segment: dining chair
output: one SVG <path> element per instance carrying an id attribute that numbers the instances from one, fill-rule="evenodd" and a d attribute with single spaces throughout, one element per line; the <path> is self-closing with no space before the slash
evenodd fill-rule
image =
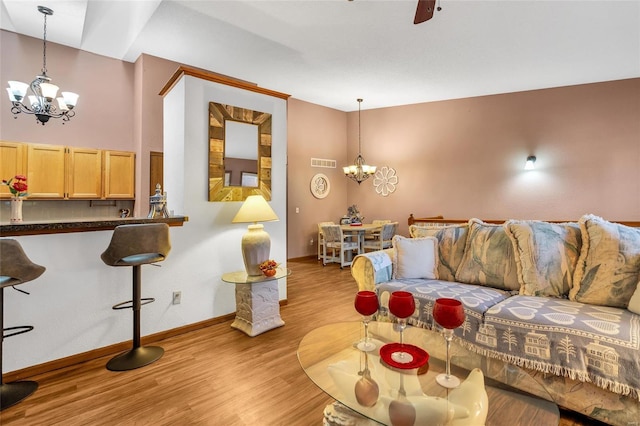
<path id="1" fill-rule="evenodd" d="M 317 249 L 317 256 L 318 260 L 322 260 L 323 256 L 324 238 L 323 234 L 322 229 L 323 226 L 332 225 L 336 224 L 332 221 L 328 221 L 326 222 L 322 222 L 318 223 Z"/>
<path id="2" fill-rule="evenodd" d="M 377 235 L 374 239 L 365 240 L 363 244 L 363 251 L 370 250 L 380 250 L 392 247 L 392 239 L 395 234 L 397 230 L 398 222 L 393 222 L 382 225 L 382 229 Z"/>
<path id="3" fill-rule="evenodd" d="M 360 245 L 356 234 L 352 235 L 344 233 L 340 225 L 324 225 L 322 229 L 324 241 L 322 257 L 323 267 L 328 263 L 340 263 L 340 267 L 349 266 L 351 265 L 353 256 L 346 256 L 346 254 L 354 250 L 356 250 L 359 255 L 360 253 Z M 331 251 L 331 256 L 326 252 Z"/>
<path id="4" fill-rule="evenodd" d="M 380 230 L 375 230 L 371 231 L 366 231 L 364 237 L 365 240 L 370 240 L 377 239 L 380 232 Z M 375 225 L 382 227 L 382 225 L 393 222 L 390 220 L 373 219 L 372 224 Z"/>

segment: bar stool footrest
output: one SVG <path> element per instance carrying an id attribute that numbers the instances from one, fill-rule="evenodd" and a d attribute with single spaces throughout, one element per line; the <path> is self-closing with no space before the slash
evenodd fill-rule
<path id="1" fill-rule="evenodd" d="M 20 402 L 35 392 L 38 387 L 38 383 L 34 381 L 20 381 L 0 385 L 0 411 L 1 411 Z"/>
<path id="2" fill-rule="evenodd" d="M 164 352 L 164 348 L 153 346 L 141 346 L 143 347 L 134 348 L 126 352 L 113 357 L 106 365 L 107 369 L 111 371 L 127 371 L 139 368 L 155 362 L 163 356 Z"/>
<path id="3" fill-rule="evenodd" d="M 112 306 L 113 311 L 114 310 L 129 309 L 133 308 L 133 301 L 129 300 Z M 141 301 L 141 306 L 151 303 L 155 301 L 155 298 L 142 298 Z"/>
<path id="4" fill-rule="evenodd" d="M 16 326 L 12 327 L 9 327 L 2 330 L 3 332 L 3 338 L 6 338 L 14 336 L 32 331 L 35 328 L 32 326 Z M 13 332 L 6 334 L 4 334 L 5 331 L 13 331 Z"/>

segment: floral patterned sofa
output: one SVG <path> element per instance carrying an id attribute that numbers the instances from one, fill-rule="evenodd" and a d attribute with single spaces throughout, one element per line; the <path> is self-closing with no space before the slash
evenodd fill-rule
<path id="1" fill-rule="evenodd" d="M 351 270 L 359 288 L 378 291 L 381 305 L 379 319 L 386 320 L 389 294 L 397 289 L 413 292 L 416 302 L 416 311 L 409 321 L 412 325 L 432 329 L 434 324 L 431 312 L 435 298 L 452 297 L 464 302 L 466 322 L 454 332 L 456 337 L 467 349 L 520 366 L 545 387 L 558 405 L 610 424 L 627 426 L 640 424 L 640 227 L 640 223 L 614 224 L 594 215 L 584 215 L 578 222 L 509 221 L 489 223 L 476 219 L 463 223 L 439 220 L 410 225 L 411 238 L 394 237 L 394 248 L 359 255 L 354 259 Z"/>

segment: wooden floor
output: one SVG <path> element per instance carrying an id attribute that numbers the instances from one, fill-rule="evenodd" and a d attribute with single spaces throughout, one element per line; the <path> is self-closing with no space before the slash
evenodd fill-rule
<path id="1" fill-rule="evenodd" d="M 110 356 L 34 377 L 41 385 L 36 393 L 24 401 L 0 413 L 0 425 L 208 425 L 321 425 L 323 408 L 333 401 L 311 382 L 299 366 L 296 356 L 297 344 L 306 333 L 319 326 L 338 321 L 357 321 L 359 317 L 352 305 L 356 287 L 348 268 L 342 270 L 336 265 L 323 266 L 314 260 L 288 262 L 293 273 L 288 280 L 288 304 L 280 309 L 285 326 L 252 338 L 230 327 L 230 321 L 164 340 L 158 344 L 165 349 L 165 355 L 154 364 L 128 372 L 109 372 L 104 366 Z M 585 425 L 594 423 L 563 413 L 562 426 Z"/>

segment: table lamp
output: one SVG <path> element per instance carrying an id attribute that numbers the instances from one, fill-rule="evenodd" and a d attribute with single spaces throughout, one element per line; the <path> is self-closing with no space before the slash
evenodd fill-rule
<path id="1" fill-rule="evenodd" d="M 270 247 L 270 238 L 268 233 L 264 229 L 263 225 L 257 222 L 276 221 L 280 220 L 265 199 L 260 195 L 250 195 L 245 201 L 231 223 L 253 223 L 248 226 L 248 232 L 243 235 L 242 240 L 242 252 L 247 275 L 252 276 L 258 276 L 263 274 L 259 267 L 261 263 L 269 259 Z"/>

